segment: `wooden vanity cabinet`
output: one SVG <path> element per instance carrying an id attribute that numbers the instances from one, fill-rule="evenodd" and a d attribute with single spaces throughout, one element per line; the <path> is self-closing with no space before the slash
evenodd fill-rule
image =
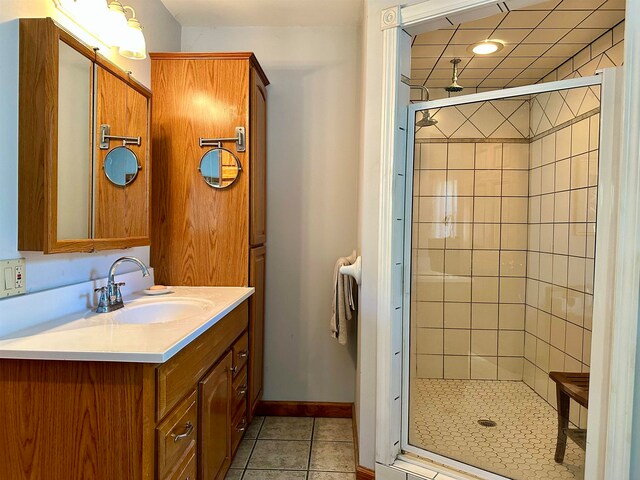
<path id="1" fill-rule="evenodd" d="M 215 479 L 223 476 L 231 462 L 231 440 L 230 435 L 231 429 L 230 404 L 232 354 L 230 351 L 199 383 L 199 397 L 201 417 L 201 425 L 199 442 L 200 446 L 200 479 Z"/>
<path id="2" fill-rule="evenodd" d="M 19 19 L 19 112 L 18 153 L 19 163 L 18 186 L 18 250 L 52 253 L 87 252 L 149 245 L 150 147 L 149 139 L 151 100 L 150 90 L 59 26 L 50 18 Z M 118 188 L 107 181 L 103 168 L 105 155 L 123 142 L 112 140 L 107 150 L 100 149 L 100 124 L 113 124 L 111 134 L 141 137 L 141 146 L 127 145 L 136 153 L 141 169 L 132 184 Z M 114 131 L 121 126 L 124 132 Z"/>
<path id="3" fill-rule="evenodd" d="M 0 359 L 0 422 L 5 440 L 0 451 L 0 477 L 14 480 L 59 479 L 126 480 L 213 480 L 225 477 L 247 425 L 246 377 L 247 370 L 239 353 L 246 351 L 249 308 L 246 300 L 166 362 L 158 365 L 139 363 L 25 360 Z"/>
<path id="4" fill-rule="evenodd" d="M 264 316 L 266 243 L 267 93 L 268 80 L 253 53 L 245 52 L 231 53 L 150 53 L 152 85 L 154 92 L 152 131 L 154 158 L 151 260 L 157 281 L 168 285 L 253 286 L 256 290 L 249 303 L 250 316 L 248 338 L 249 351 L 247 376 L 249 405 L 244 417 L 238 419 L 237 428 L 242 428 L 242 419 L 250 423 L 263 391 Z M 202 147 L 198 138 L 225 138 L 221 146 L 236 155 L 242 167 L 239 177 L 229 188 L 214 189 L 205 182 L 199 169 L 202 156 L 213 147 Z M 238 126 L 246 129 L 246 144 L 244 150 L 236 141 L 230 140 Z"/>

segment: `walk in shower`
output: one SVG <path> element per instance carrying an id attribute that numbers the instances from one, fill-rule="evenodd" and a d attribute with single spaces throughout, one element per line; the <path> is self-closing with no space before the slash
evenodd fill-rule
<path id="1" fill-rule="evenodd" d="M 413 105 L 409 128 L 413 151 L 406 174 L 414 183 L 408 190 L 405 259 L 411 270 L 406 275 L 410 308 L 405 310 L 405 340 L 409 347 L 405 360 L 404 451 L 454 466 L 463 464 L 494 475 L 518 480 L 581 479 L 584 475 L 584 440 L 588 410 L 571 399 L 569 428 L 572 434 L 561 462 L 555 460 L 558 432 L 556 385 L 549 372 L 588 373 L 590 365 L 600 124 L 600 78 L 596 76 L 432 101 Z M 415 126 L 426 109 L 437 123 L 429 126 Z"/>

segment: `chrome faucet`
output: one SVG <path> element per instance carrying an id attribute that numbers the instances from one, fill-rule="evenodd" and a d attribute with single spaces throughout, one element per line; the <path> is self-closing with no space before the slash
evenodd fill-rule
<path id="1" fill-rule="evenodd" d="M 130 262 L 135 264 L 141 269 L 144 278 L 150 275 L 146 265 L 138 259 L 134 257 L 121 257 L 113 263 L 109 270 L 107 286 L 97 288 L 93 291 L 100 294 L 98 306 L 96 310 L 97 313 L 106 313 L 114 311 L 124 307 L 121 291 L 121 287 L 125 285 L 125 282 L 115 283 L 115 271 L 118 266 L 125 262 Z"/>

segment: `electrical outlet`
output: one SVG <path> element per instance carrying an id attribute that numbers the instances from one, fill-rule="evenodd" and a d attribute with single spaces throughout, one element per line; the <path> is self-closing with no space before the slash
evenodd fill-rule
<path id="1" fill-rule="evenodd" d="M 26 267 L 25 259 L 16 259 L 14 260 L 0 260 L 0 298 L 8 297 L 26 293 L 25 265 Z"/>

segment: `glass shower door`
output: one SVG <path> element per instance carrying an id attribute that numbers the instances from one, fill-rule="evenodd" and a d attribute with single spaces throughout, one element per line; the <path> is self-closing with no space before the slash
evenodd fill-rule
<path id="1" fill-rule="evenodd" d="M 529 480 L 544 478 L 583 478 L 584 448 L 570 439 L 561 463 L 555 461 L 558 418 L 555 383 L 549 372 L 576 373 L 589 377 L 598 169 L 600 94 L 599 78 L 594 77 L 427 102 L 413 107 L 413 156 L 408 177 L 414 179 L 407 200 L 412 222 L 408 222 L 406 258 L 410 303 L 405 320 L 406 343 L 410 346 L 405 358 L 406 377 L 404 450 L 456 467 L 470 466 L 506 478 Z M 588 410 L 572 401 L 568 427 L 583 436 Z"/>

